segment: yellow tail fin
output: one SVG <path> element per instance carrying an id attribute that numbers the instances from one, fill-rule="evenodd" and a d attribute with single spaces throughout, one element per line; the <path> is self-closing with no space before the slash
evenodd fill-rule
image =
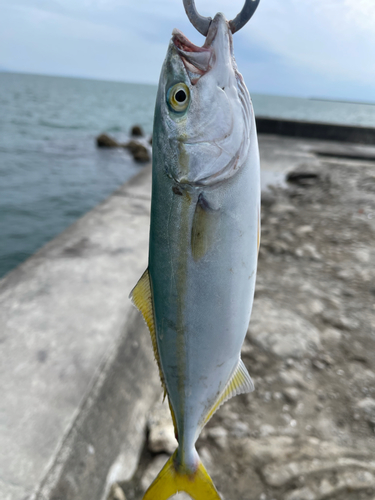
<path id="1" fill-rule="evenodd" d="M 201 462 L 199 462 L 198 470 L 190 475 L 175 469 L 175 453 L 168 461 L 144 495 L 143 500 L 166 500 L 179 492 L 184 491 L 194 500 L 220 500 L 220 497 L 209 475 Z"/>

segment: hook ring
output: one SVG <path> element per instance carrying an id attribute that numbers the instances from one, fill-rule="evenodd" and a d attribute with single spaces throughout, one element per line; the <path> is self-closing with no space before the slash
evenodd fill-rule
<path id="1" fill-rule="evenodd" d="M 195 0 L 183 0 L 185 11 L 191 23 L 203 36 L 207 36 L 210 25 L 212 21 L 212 17 L 204 17 L 199 14 L 195 6 Z M 245 0 L 245 4 L 240 12 L 233 20 L 229 21 L 229 26 L 233 34 L 238 31 L 250 20 L 258 6 L 260 0 Z"/>

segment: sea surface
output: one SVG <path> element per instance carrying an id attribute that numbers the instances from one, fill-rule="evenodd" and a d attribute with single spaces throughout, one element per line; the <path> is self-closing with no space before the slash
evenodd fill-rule
<path id="1" fill-rule="evenodd" d="M 77 219 L 107 197 L 117 188 L 142 168 L 134 162 L 126 150 L 100 150 L 95 146 L 95 137 L 103 131 L 124 142 L 132 125 L 140 124 L 146 133 L 151 135 L 156 86 L 24 74 L 0 73 L 0 278 Z M 257 115 L 339 123 L 375 126 L 375 105 L 344 103 L 284 97 L 253 95 L 254 108 Z"/>

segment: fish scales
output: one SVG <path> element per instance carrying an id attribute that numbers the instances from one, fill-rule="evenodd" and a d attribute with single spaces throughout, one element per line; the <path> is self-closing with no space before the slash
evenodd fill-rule
<path id="1" fill-rule="evenodd" d="M 259 236 L 260 190 L 259 156 L 254 115 L 249 94 L 234 60 L 231 34 L 224 16 L 219 14 L 213 19 L 204 47 L 196 47 L 179 32 L 174 31 L 161 73 L 155 111 L 153 142 L 152 194 L 148 276 L 150 289 L 148 311 L 152 310 L 155 352 L 170 405 L 179 447 L 146 493 L 145 500 L 163 500 L 183 489 L 197 500 L 220 499 L 195 450 L 195 443 L 203 427 L 219 406 L 232 395 L 252 391 L 252 382 L 239 357 L 250 318 L 255 286 Z M 145 306 L 135 300 L 142 313 Z"/>

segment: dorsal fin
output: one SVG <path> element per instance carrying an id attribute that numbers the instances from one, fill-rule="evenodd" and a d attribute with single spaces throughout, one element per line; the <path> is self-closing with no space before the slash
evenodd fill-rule
<path id="1" fill-rule="evenodd" d="M 163 374 L 157 345 L 154 315 L 152 294 L 148 269 L 147 268 L 135 287 L 134 287 L 129 296 L 134 304 L 141 313 L 148 327 L 151 337 L 153 348 L 155 358 L 158 366 L 160 379 L 164 390 L 164 399 L 167 393 L 167 392 Z"/>
<path id="2" fill-rule="evenodd" d="M 237 395 L 252 392 L 254 389 L 254 385 L 250 376 L 246 368 L 241 359 L 239 359 L 237 366 L 235 370 L 226 385 L 224 389 L 221 393 L 208 413 L 204 420 L 204 425 L 208 422 L 213 415 L 218 409 L 218 408 L 228 400 Z"/>

